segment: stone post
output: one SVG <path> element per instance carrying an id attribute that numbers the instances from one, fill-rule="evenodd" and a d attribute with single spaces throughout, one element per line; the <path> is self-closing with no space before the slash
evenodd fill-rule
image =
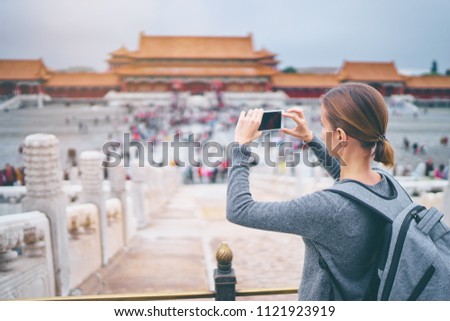
<path id="1" fill-rule="evenodd" d="M 44 98 L 44 94 L 42 89 L 42 85 L 39 83 L 37 86 L 37 92 L 38 100 L 37 102 L 38 108 L 43 108 L 44 106 L 44 102 L 43 104 Z"/>
<path id="2" fill-rule="evenodd" d="M 83 151 L 79 157 L 79 163 L 81 175 L 82 192 L 80 196 L 81 203 L 93 203 L 98 208 L 99 218 L 99 224 L 102 254 L 102 264 L 105 265 L 108 263 L 108 235 L 107 231 L 108 221 L 105 204 L 105 199 L 103 189 L 103 169 L 101 166 L 103 159 L 102 154 L 97 151 Z"/>
<path id="3" fill-rule="evenodd" d="M 50 221 L 50 225 L 55 276 L 56 294 L 62 296 L 68 295 L 69 291 L 69 283 L 70 271 L 68 249 L 68 237 L 66 211 L 66 197 L 62 190 L 62 172 L 60 167 L 59 154 L 59 141 L 54 135 L 44 134 L 35 134 L 27 136 L 24 142 L 24 156 L 25 178 L 27 193 L 22 202 L 22 208 L 24 212 L 31 211 L 39 211 L 46 214 Z"/>
<path id="4" fill-rule="evenodd" d="M 111 189 L 111 193 L 112 197 L 117 198 L 121 201 L 123 228 L 124 245 L 126 246 L 130 235 L 128 235 L 128 228 L 129 220 L 127 210 L 127 205 L 126 182 L 126 175 L 125 170 L 121 162 L 118 166 L 112 167 L 108 167 L 108 176 L 110 183 Z"/>
<path id="5" fill-rule="evenodd" d="M 132 183 L 131 190 L 133 205 L 134 210 L 137 221 L 138 228 L 142 229 L 148 226 L 149 222 L 149 209 L 147 205 L 147 199 L 146 201 L 148 187 L 147 186 L 147 168 L 139 166 L 139 161 L 135 160 L 131 162 L 131 175 Z"/>
<path id="6" fill-rule="evenodd" d="M 216 257 L 218 265 L 218 268 L 214 270 L 214 275 L 216 296 L 215 301 L 235 301 L 236 293 L 235 287 L 236 283 L 236 277 L 234 271 L 232 267 L 232 260 L 233 256 L 232 252 L 226 242 L 222 242 L 216 253 Z"/>

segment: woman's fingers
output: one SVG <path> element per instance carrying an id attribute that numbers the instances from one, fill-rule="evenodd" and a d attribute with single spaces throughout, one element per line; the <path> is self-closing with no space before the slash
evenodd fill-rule
<path id="1" fill-rule="evenodd" d="M 252 116 L 249 118 L 253 121 L 257 119 L 258 115 L 258 109 L 253 109 L 252 111 L 251 109 L 251 113 L 250 115 Z"/>
<path id="2" fill-rule="evenodd" d="M 242 122 L 244 121 L 245 115 L 245 111 L 241 111 L 241 112 L 238 119 L 236 126 L 237 127 L 241 126 Z"/>
<path id="3" fill-rule="evenodd" d="M 253 116 L 253 120 L 257 121 L 258 122 L 258 126 L 261 121 L 264 113 L 263 109 L 259 108 L 261 109 L 255 109 L 255 111 L 252 116 Z"/>
<path id="4" fill-rule="evenodd" d="M 258 130 L 264 112 L 263 109 L 251 109 L 246 112 L 244 111 L 241 112 L 238 123 L 235 130 L 235 140 L 241 143 L 246 143 L 251 141 L 260 136 L 261 136 L 262 132 Z"/>
<path id="5" fill-rule="evenodd" d="M 294 107 L 287 110 L 287 111 L 291 113 L 295 113 L 295 114 L 302 119 L 306 118 L 304 117 L 304 113 L 302 109 L 298 107 Z"/>
<path id="6" fill-rule="evenodd" d="M 283 116 L 285 116 L 292 119 L 299 125 L 301 125 L 302 119 L 296 114 L 294 114 L 290 112 L 283 112 Z"/>

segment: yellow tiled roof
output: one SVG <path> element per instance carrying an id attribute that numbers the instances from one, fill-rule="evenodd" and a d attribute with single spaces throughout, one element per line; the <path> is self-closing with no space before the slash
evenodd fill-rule
<path id="1" fill-rule="evenodd" d="M 120 48 L 110 53 L 111 55 L 116 56 L 120 56 L 129 55 L 131 53 L 126 47 L 122 46 Z"/>
<path id="2" fill-rule="evenodd" d="M 406 81 L 406 86 L 410 88 L 433 88 L 446 89 L 450 89 L 450 76 L 428 75 L 424 76 L 407 77 Z"/>
<path id="3" fill-rule="evenodd" d="M 111 73 L 99 73 L 81 72 L 79 73 L 53 73 L 50 78 L 46 84 L 46 86 L 51 87 L 96 87 L 108 87 L 119 86 L 119 79 L 118 75 Z"/>
<path id="4" fill-rule="evenodd" d="M 265 49 L 257 51 L 254 50 L 252 36 L 250 35 L 243 37 L 195 36 L 149 36 L 141 33 L 139 47 L 137 51 L 127 54 L 127 49 L 121 48 L 111 54 L 114 55 L 125 55 L 129 57 L 139 58 L 196 59 L 254 59 L 264 57 L 272 57 L 276 55 Z"/>
<path id="5" fill-rule="evenodd" d="M 339 80 L 344 81 L 367 81 L 394 82 L 400 82 L 404 81 L 403 77 L 398 73 L 396 68 L 394 62 L 348 62 L 346 61 L 340 70 L 338 74 Z"/>
<path id="6" fill-rule="evenodd" d="M 48 70 L 41 59 L 35 60 L 0 60 L 0 80 L 41 80 L 46 79 L 48 74 Z"/>

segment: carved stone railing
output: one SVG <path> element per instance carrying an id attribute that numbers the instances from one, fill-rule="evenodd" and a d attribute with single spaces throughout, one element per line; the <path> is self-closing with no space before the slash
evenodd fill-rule
<path id="1" fill-rule="evenodd" d="M 150 216 L 152 199 L 149 198 L 148 176 L 147 167 L 140 167 L 138 161 L 132 161 L 130 165 L 131 175 L 131 186 L 130 191 L 133 204 L 133 210 L 137 220 L 137 227 L 141 229 L 147 227 L 150 221 L 149 218 Z"/>
<path id="2" fill-rule="evenodd" d="M 69 292 L 69 260 L 67 251 L 68 243 L 68 237 L 66 219 L 66 197 L 63 192 L 62 187 L 62 172 L 59 160 L 59 144 L 58 140 L 54 135 L 44 134 L 36 134 L 25 137 L 23 151 L 27 193 L 22 202 L 22 211 L 39 211 L 46 214 L 50 221 L 51 242 L 55 275 L 56 291 L 57 295 L 67 295 Z"/>
<path id="3" fill-rule="evenodd" d="M 61 177 L 62 173 L 59 163 L 59 143 L 57 138 L 53 135 L 41 134 L 35 134 L 27 137 L 24 142 L 24 158 L 26 179 L 27 195 L 34 197 L 45 197 L 58 194 L 61 190 Z"/>
<path id="4" fill-rule="evenodd" d="M 122 162 L 117 166 L 107 168 L 108 172 L 108 179 L 110 183 L 110 195 L 111 197 L 119 199 L 121 204 L 122 218 L 123 232 L 122 230 L 123 237 L 123 241 L 124 245 L 127 245 L 132 236 L 136 233 L 136 218 L 132 210 L 127 209 L 132 206 L 131 203 L 131 198 L 127 193 L 127 187 L 126 172 Z"/>
<path id="5" fill-rule="evenodd" d="M 113 198 L 106 200 L 105 205 L 108 221 L 107 232 L 109 248 L 109 258 L 111 258 L 121 250 L 124 246 L 124 237 L 123 235 L 124 231 L 123 226 L 124 221 L 122 209 L 122 205 L 121 201 L 117 198 Z"/>
<path id="6" fill-rule="evenodd" d="M 99 215 L 97 207 L 91 203 L 87 204 L 82 204 L 72 205 L 67 207 L 67 228 L 70 236 L 68 249 L 70 262 L 70 289 L 73 290 L 78 286 L 88 277 L 102 267 L 102 253 L 99 226 Z"/>
<path id="7" fill-rule="evenodd" d="M 18 252 L 13 249 L 21 247 L 23 239 L 23 231 L 24 227 L 19 225 L 1 226 L 0 229 L 0 272 L 6 272 L 12 269 L 11 263 L 18 258 Z"/>
<path id="8" fill-rule="evenodd" d="M 9 214 L 22 212 L 21 203 L 26 194 L 26 186 L 2 186 L 0 189 L 0 216 Z"/>
<path id="9" fill-rule="evenodd" d="M 119 223 L 122 217 L 122 206 L 120 200 L 116 198 L 113 198 L 106 200 L 105 204 L 108 221 L 108 226 L 111 226 L 116 223 Z"/>
<path id="10" fill-rule="evenodd" d="M 0 219 L 0 299 L 8 299 L 31 298 L 55 296 L 55 276 L 53 266 L 52 248 L 49 223 L 48 218 L 42 213 L 36 211 L 32 212 L 1 216 Z"/>
<path id="11" fill-rule="evenodd" d="M 97 207 L 99 215 L 99 226 L 102 250 L 102 264 L 106 265 L 110 256 L 108 247 L 107 224 L 107 216 L 105 206 L 105 197 L 103 189 L 103 169 L 101 165 L 103 158 L 102 154 L 97 151 L 85 151 L 80 154 L 79 161 L 81 175 L 82 191 L 80 197 L 80 201 L 84 203 L 92 203 Z"/>

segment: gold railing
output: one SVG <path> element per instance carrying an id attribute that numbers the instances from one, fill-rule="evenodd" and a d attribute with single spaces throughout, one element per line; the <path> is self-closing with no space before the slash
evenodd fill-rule
<path id="1" fill-rule="evenodd" d="M 41 301 L 150 301 L 173 300 L 182 300 L 205 299 L 212 299 L 216 297 L 216 291 L 195 291 L 193 292 L 167 293 L 139 294 L 107 294 L 91 295 L 79 296 L 55 297 L 35 299 Z M 234 292 L 236 297 L 260 296 L 269 295 L 277 295 L 296 294 L 298 290 L 297 288 L 274 288 L 272 289 L 251 289 L 238 291 Z"/>

